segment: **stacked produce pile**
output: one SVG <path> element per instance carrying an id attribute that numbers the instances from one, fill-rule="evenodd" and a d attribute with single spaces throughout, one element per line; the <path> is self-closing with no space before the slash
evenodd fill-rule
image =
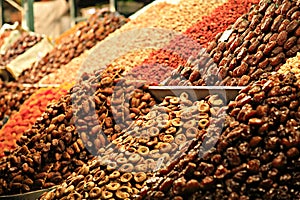
<path id="1" fill-rule="evenodd" d="M 232 86 L 237 85 L 246 85 L 253 81 L 258 79 L 264 72 L 277 71 L 285 62 L 289 57 L 294 57 L 299 50 L 300 46 L 300 27 L 299 14 L 300 12 L 299 1 L 281 0 L 275 0 L 273 1 L 262 1 L 248 13 L 239 18 L 231 28 L 232 32 L 229 37 L 224 39 L 225 41 L 220 40 L 221 34 L 208 46 L 207 51 L 213 59 L 213 61 L 217 64 L 209 68 L 206 68 L 200 64 L 194 63 L 197 65 L 193 69 L 183 70 L 187 79 L 194 73 L 199 75 L 194 80 L 198 85 L 206 84 L 208 78 L 215 76 L 212 84 L 221 85 L 228 85 Z M 183 68 L 179 68 L 179 73 Z"/>
<path id="2" fill-rule="evenodd" d="M 240 1 L 232 0 L 220 5 L 213 10 L 208 16 L 198 17 L 198 21 L 190 27 L 185 31 L 183 33 L 186 37 L 176 38 L 176 40 L 172 40 L 169 45 L 165 48 L 177 53 L 178 54 L 173 55 L 169 52 L 167 52 L 162 49 L 161 50 L 152 52 L 149 56 L 149 58 L 144 62 L 149 63 L 154 62 L 166 66 L 174 67 L 175 68 L 180 65 L 184 65 L 187 59 L 187 55 L 191 56 L 194 52 L 191 53 L 192 46 L 185 44 L 188 38 L 192 38 L 195 43 L 199 44 L 203 47 L 206 47 L 208 42 L 212 40 L 219 33 L 224 31 L 227 27 L 235 22 L 238 17 L 247 12 L 248 12 L 251 6 L 258 3 L 258 0 L 248 1 Z M 168 60 L 163 58 L 168 57 Z M 222 21 L 222 24 L 218 23 Z M 178 48 L 179 45 L 182 48 Z M 182 57 L 178 57 L 179 54 Z M 185 55 L 181 55 L 185 53 Z"/>
<path id="3" fill-rule="evenodd" d="M 0 195 L 9 194 L 17 194 L 36 190 L 44 188 L 48 188 L 60 183 L 72 173 L 78 171 L 83 164 L 91 157 L 87 151 L 86 151 L 82 142 L 79 138 L 74 125 L 71 120 L 72 116 L 72 108 L 70 104 L 70 95 L 63 96 L 59 102 L 50 104 L 48 105 L 46 110 L 31 128 L 25 132 L 17 142 L 18 146 L 11 154 L 0 159 Z"/>
<path id="4" fill-rule="evenodd" d="M 226 30 L 228 26 L 232 25 L 240 16 L 248 12 L 252 6 L 259 3 L 259 0 L 229 0 L 215 9 L 214 8 L 213 12 L 206 16 L 205 16 L 198 22 L 185 31 L 187 35 L 195 40 L 204 47 L 206 48 L 208 43 L 214 39 L 216 35 Z"/>
<path id="5" fill-rule="evenodd" d="M 299 83 L 300 79 L 300 52 L 299 52 L 296 54 L 298 55 L 292 58 L 289 58 L 283 66 L 281 66 L 280 70 L 277 72 L 281 73 L 286 74 L 290 72 L 296 73 L 295 74 Z"/>
<path id="6" fill-rule="evenodd" d="M 70 62 L 65 65 L 61 66 L 58 70 L 43 77 L 39 82 L 41 84 L 62 84 L 67 82 L 70 83 L 75 82 L 76 78 L 79 78 L 78 70 L 79 72 L 79 70 L 82 66 L 84 59 L 87 58 L 88 54 L 92 51 L 85 51 L 79 56 L 75 58 L 73 58 Z M 66 75 L 67 73 L 67 77 Z"/>
<path id="7" fill-rule="evenodd" d="M 110 141 L 118 135 L 114 134 L 121 132 L 122 128 L 117 126 L 113 120 L 112 115 L 111 100 L 115 85 L 124 69 L 113 67 L 108 67 L 104 72 L 100 71 L 96 72 L 91 76 L 84 74 L 81 82 L 74 86 L 68 94 L 64 96 L 57 102 L 49 103 L 45 111 L 32 127 L 23 134 L 17 142 L 17 148 L 8 155 L 0 159 L 0 195 L 22 193 L 50 187 L 59 184 L 73 172 L 78 172 L 83 164 L 93 157 L 84 146 L 91 143 L 96 141 L 93 136 L 100 136 L 102 131 L 107 135 L 106 139 Z M 127 89 L 131 89 L 136 97 L 137 102 L 133 105 L 129 104 L 129 115 L 133 119 L 129 123 L 137 117 L 137 114 L 130 114 L 134 113 L 130 108 L 137 107 L 143 109 L 147 112 L 147 108 L 154 104 L 148 105 L 145 100 L 141 99 L 144 95 L 149 96 L 149 93 L 140 90 L 136 90 L 128 85 Z M 149 98 L 147 101 L 156 103 L 153 98 Z M 85 116 L 84 113 L 97 115 Z"/>
<path id="8" fill-rule="evenodd" d="M 74 109 L 76 109 L 74 122 L 79 133 L 84 143 L 88 146 L 91 153 L 96 154 L 95 150 L 97 149 L 107 141 L 111 142 L 113 140 L 140 115 L 144 115 L 149 112 L 149 108 L 156 103 L 154 99 L 149 93 L 146 86 L 144 86 L 142 82 L 129 81 L 127 82 L 122 75 L 124 68 L 110 66 L 104 71 L 99 70 L 92 75 L 88 76 L 84 74 L 84 80 L 82 80 L 71 89 L 72 95 L 71 94 Z M 140 89 L 141 87 L 145 90 Z"/>
<path id="9" fill-rule="evenodd" d="M 234 23 L 237 18 L 248 11 L 252 5 L 259 3 L 257 0 L 251 1 L 234 1 L 228 2 L 215 8 L 212 13 L 207 16 L 198 16 L 198 22 L 185 31 L 183 35 L 174 37 L 173 39 L 162 48 L 156 51 L 151 52 L 149 56 L 140 66 L 136 66 L 132 71 L 138 76 L 142 76 L 146 80 L 150 81 L 151 80 L 157 83 L 168 77 L 173 68 L 186 64 L 186 62 L 190 56 L 196 56 L 197 52 L 202 48 L 207 46 L 207 44 L 216 34 L 221 32 L 226 29 L 229 25 Z M 157 76 L 157 80 L 153 80 L 154 74 L 158 73 L 159 71 L 159 75 Z M 180 2 L 179 5 L 184 4 L 184 2 Z M 222 24 L 216 23 L 222 21 Z M 180 20 L 176 23 L 180 24 Z"/>
<path id="10" fill-rule="evenodd" d="M 40 35 L 24 32 L 20 38 L 11 46 L 9 48 L 4 55 L 0 55 L 0 66 L 6 66 L 9 62 L 13 60 L 18 56 L 25 52 L 27 50 L 34 46 L 36 44 L 44 38 Z"/>
<path id="11" fill-rule="evenodd" d="M 210 13 L 213 9 L 220 5 L 225 1 L 221 0 L 214 0 L 206 1 L 188 0 L 184 1 L 180 0 L 173 4 L 165 3 L 167 2 L 158 3 L 152 6 L 143 13 L 136 18 L 132 20 L 132 22 L 124 26 L 120 31 L 126 31 L 132 29 L 136 29 L 148 27 L 153 27 L 172 30 L 179 32 L 183 32 L 187 30 L 191 25 L 199 21 L 203 15 Z M 157 16 L 154 18 L 153 20 L 153 16 Z"/>
<path id="12" fill-rule="evenodd" d="M 62 96 L 66 94 L 69 86 L 63 86 L 59 88 L 42 88 L 38 90 L 27 99 L 21 106 L 18 112 L 14 114 L 10 117 L 8 121 L 0 130 L 0 157 L 3 157 L 5 152 L 7 152 L 16 148 L 16 142 L 22 135 L 26 130 L 31 128 L 31 127 L 35 122 L 37 118 L 41 116 L 41 114 L 45 111 L 47 104 L 54 100 L 58 100 Z"/>
<path id="13" fill-rule="evenodd" d="M 190 25 L 196 23 L 202 16 L 211 12 L 216 7 L 222 3 L 222 1 L 212 1 L 213 4 L 205 1 L 201 2 L 193 0 L 186 1 L 181 1 L 177 4 L 159 3 L 152 6 L 138 17 L 133 19 L 103 41 L 114 40 L 114 37 L 127 31 L 133 31 L 131 38 L 137 34 L 138 34 L 139 28 L 157 28 L 161 30 L 166 29 L 167 32 L 185 31 Z M 57 79 L 59 83 L 75 81 L 77 69 L 80 67 L 87 55 L 81 57 L 76 61 L 72 62 L 68 65 L 63 67 L 63 69 L 53 73 L 53 75 L 44 77 L 40 82 L 46 83 L 50 83 L 53 79 Z M 161 48 L 158 46 L 157 48 L 141 49 L 145 47 L 143 45 L 139 51 L 129 52 L 125 55 L 113 61 L 115 64 L 127 67 L 129 71 L 134 67 L 140 65 L 150 53 L 152 51 Z M 145 62 L 145 64 L 135 71 L 140 70 L 140 74 L 146 72 L 148 73 L 149 66 L 153 63 L 162 63 L 169 55 L 166 51 L 160 58 L 161 62 L 153 59 Z M 156 42 L 152 37 L 151 32 L 147 35 L 145 29 L 141 29 L 139 36 L 141 40 L 139 41 Z M 68 70 L 71 71 L 71 77 L 62 75 Z M 173 61 L 180 59 L 180 55 L 174 55 Z M 121 44 L 113 48 L 117 49 L 123 46 Z M 75 64 L 75 70 L 71 67 Z M 103 42 L 98 45 L 99 46 L 103 45 Z M 156 19 L 152 17 L 156 15 Z M 159 66 L 155 65 L 159 70 Z M 160 41 L 164 40 L 161 37 Z M 184 45 L 182 41 L 181 46 Z M 147 69 L 140 69 L 145 68 Z"/>
<path id="14" fill-rule="evenodd" d="M 70 62 L 73 58 L 77 57 L 81 54 L 86 50 L 92 48 L 97 42 L 102 40 L 111 33 L 120 27 L 127 22 L 127 19 L 114 13 L 103 11 L 103 12 L 92 15 L 86 23 L 84 23 L 77 27 L 77 29 L 75 33 L 69 35 L 69 37 L 65 38 L 64 42 L 56 46 L 52 51 L 35 63 L 34 63 L 30 69 L 25 70 L 19 78 L 19 81 L 23 83 L 35 83 L 39 82 L 41 78 L 50 73 L 54 72 L 62 66 Z"/>
<path id="15" fill-rule="evenodd" d="M 155 177 L 148 181 L 148 187 L 142 192 L 144 199 L 261 199 L 300 199 L 299 187 L 300 181 L 299 166 L 300 162 L 299 151 L 300 140 L 299 135 L 299 87 L 295 75 L 289 74 L 285 76 L 280 74 L 271 74 L 248 86 L 240 92 L 236 99 L 228 104 L 227 115 L 221 135 L 214 135 L 214 130 L 201 139 L 185 156 L 170 164 L 167 168 L 156 173 Z M 209 146 L 210 142 L 218 141 L 215 146 Z"/>
<path id="16" fill-rule="evenodd" d="M 121 136 L 113 140 L 111 144 L 101 148 L 97 148 L 100 155 L 81 169 L 78 173 L 71 176 L 55 190 L 44 195 L 41 199 L 58 199 L 75 197 L 79 199 L 85 198 L 90 199 L 110 199 L 108 198 L 122 199 L 126 198 L 133 199 L 140 193 L 140 190 L 153 172 L 161 168 L 178 156 L 177 154 L 185 152 L 196 137 L 201 137 L 204 133 L 210 122 L 215 124 L 218 113 L 223 113 L 221 108 L 224 103 L 217 95 L 212 96 L 204 100 L 192 102 L 187 93 L 182 93 L 179 97 L 169 96 L 165 97 L 162 103 L 153 107 L 147 115 L 139 117 Z M 214 113 L 209 111 L 214 109 Z M 145 94 L 142 99 L 146 98 Z"/>
<path id="17" fill-rule="evenodd" d="M 1 129 L 11 115 L 19 111 L 20 107 L 38 88 L 34 87 L 23 87 L 23 85 L 11 82 L 7 83 L 0 81 L 0 129 Z"/>

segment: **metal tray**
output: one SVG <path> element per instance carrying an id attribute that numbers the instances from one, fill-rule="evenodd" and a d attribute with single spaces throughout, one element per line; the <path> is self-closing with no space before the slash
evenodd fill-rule
<path id="1" fill-rule="evenodd" d="M 21 194 L 10 195 L 0 196 L 0 200 L 33 200 L 37 199 L 45 192 L 51 191 L 52 190 L 56 188 L 56 186 L 50 188 L 34 191 L 30 192 Z"/>
<path id="2" fill-rule="evenodd" d="M 150 93 L 159 101 L 162 101 L 165 96 L 178 96 L 182 93 L 184 92 L 188 94 L 189 94 L 190 98 L 194 100 L 197 100 L 202 99 L 209 95 L 217 94 L 221 95 L 224 99 L 224 100 L 228 102 L 235 99 L 241 89 L 243 89 L 246 87 L 220 86 L 149 86 Z"/>

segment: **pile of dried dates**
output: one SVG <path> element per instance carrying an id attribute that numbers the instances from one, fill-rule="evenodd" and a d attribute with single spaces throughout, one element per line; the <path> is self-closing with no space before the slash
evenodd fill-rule
<path id="1" fill-rule="evenodd" d="M 299 86 L 296 82 L 296 77 L 292 74 L 285 75 L 277 74 L 269 74 L 243 89 L 234 101 L 229 102 L 221 135 L 216 135 L 213 131 L 198 140 L 197 144 L 184 156 L 171 164 L 164 170 L 158 171 L 147 183 L 141 194 L 140 199 L 243 199 L 300 199 L 299 187 L 300 183 L 300 166 L 299 147 L 300 143 L 299 130 L 300 125 L 299 94 Z M 215 146 L 209 144 L 217 141 Z"/>
<path id="2" fill-rule="evenodd" d="M 258 5 L 252 8 L 250 12 L 242 16 L 229 28 L 223 33 L 218 34 L 214 41 L 210 42 L 207 52 L 213 60 L 208 61 L 201 51 L 197 57 L 191 57 L 185 66 L 179 66 L 171 81 L 167 82 L 170 85 L 179 83 L 182 85 L 216 85 L 239 86 L 244 86 L 259 78 L 264 72 L 278 71 L 288 58 L 294 57 L 300 49 L 300 2 L 292 0 L 262 0 Z"/>
<path id="3" fill-rule="evenodd" d="M 19 78 L 19 81 L 23 83 L 36 83 L 40 81 L 44 76 L 53 72 L 60 68 L 61 66 L 66 64 L 70 62 L 73 58 L 77 57 L 85 51 L 91 48 L 96 45 L 96 43 L 104 39 L 111 33 L 125 24 L 128 20 L 124 17 L 108 11 L 102 11 L 93 15 L 88 19 L 86 23 L 79 24 L 76 30 L 66 38 L 50 52 L 42 58 L 36 62 L 28 69 L 23 72 Z"/>
<path id="4" fill-rule="evenodd" d="M 12 114 L 19 111 L 20 107 L 34 92 L 38 90 L 38 88 L 36 87 L 25 87 L 21 84 L 19 84 L 11 82 L 2 82 L 0 79 L 0 130 L 2 127 L 7 121 Z"/>
<path id="5" fill-rule="evenodd" d="M 18 56 L 22 54 L 29 49 L 35 45 L 43 39 L 43 38 L 41 35 L 24 32 L 20 38 L 8 49 L 4 55 L 0 55 L 0 66 L 5 66 L 10 62 L 16 58 Z"/>

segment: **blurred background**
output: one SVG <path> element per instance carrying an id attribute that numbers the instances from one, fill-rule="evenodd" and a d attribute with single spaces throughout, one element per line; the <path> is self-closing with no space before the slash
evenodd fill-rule
<path id="1" fill-rule="evenodd" d="M 37 0 L 33 2 L 33 7 L 34 31 L 38 33 L 44 34 L 55 37 L 67 30 L 75 24 L 86 19 L 98 9 L 105 8 L 109 7 L 110 0 Z M 21 12 L 22 8 L 26 13 L 26 9 L 25 5 L 31 1 L 23 0 L 0 0 L 1 11 L 1 21 L 0 28 L 3 23 L 12 24 L 16 22 L 20 24 L 24 23 L 25 17 L 25 13 Z M 134 13 L 138 10 L 145 6 L 154 0 L 115 0 L 118 12 L 123 15 L 127 17 Z M 47 24 L 51 24 L 51 27 L 47 26 Z"/>

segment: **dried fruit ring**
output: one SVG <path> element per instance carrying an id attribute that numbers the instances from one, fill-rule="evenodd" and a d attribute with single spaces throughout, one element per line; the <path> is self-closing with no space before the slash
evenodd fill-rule
<path id="1" fill-rule="evenodd" d="M 109 182 L 109 177 L 107 176 L 105 176 L 102 180 L 98 182 L 98 186 L 100 186 L 104 185 Z"/>
<path id="2" fill-rule="evenodd" d="M 200 128 L 205 129 L 209 124 L 209 120 L 207 119 L 201 119 L 198 123 L 199 127 L 202 127 Z"/>
<path id="3" fill-rule="evenodd" d="M 175 136 L 175 143 L 179 145 L 185 142 L 187 141 L 185 140 L 187 140 L 185 135 L 183 134 L 179 134 Z"/>
<path id="4" fill-rule="evenodd" d="M 111 191 L 115 191 L 119 189 L 121 185 L 119 184 L 121 183 L 116 182 L 112 182 L 108 184 L 107 183 L 106 188 Z"/>
<path id="5" fill-rule="evenodd" d="M 102 170 L 100 170 L 97 172 L 96 173 L 93 177 L 93 181 L 96 182 L 100 181 L 101 180 L 105 177 L 105 172 Z"/>
<path id="6" fill-rule="evenodd" d="M 114 172 L 109 175 L 110 180 L 111 179 L 114 179 L 120 177 L 120 172 L 116 170 Z M 127 160 L 127 159 L 126 158 L 126 160 Z"/>
<path id="7" fill-rule="evenodd" d="M 174 118 L 174 120 L 173 118 L 171 122 L 173 126 L 178 127 L 183 125 L 183 123 L 180 118 Z"/>
<path id="8" fill-rule="evenodd" d="M 177 129 L 174 127 L 170 127 L 164 132 L 167 134 L 172 134 L 176 133 Z"/>
<path id="9" fill-rule="evenodd" d="M 153 140 L 152 140 L 146 143 L 148 144 L 145 144 L 149 147 L 157 144 L 158 142 L 158 138 L 156 137 L 154 137 Z"/>
<path id="10" fill-rule="evenodd" d="M 97 199 L 100 198 L 102 190 L 100 190 L 102 189 L 98 187 L 94 187 L 89 193 L 89 197 L 93 199 Z"/>
<path id="11" fill-rule="evenodd" d="M 164 135 L 163 139 L 163 143 L 164 142 L 170 143 L 173 142 L 174 138 L 172 135 Z"/>
<path id="12" fill-rule="evenodd" d="M 127 192 L 123 192 L 119 190 L 116 192 L 116 196 L 120 199 L 125 199 L 130 197 L 130 196 Z"/>
<path id="13" fill-rule="evenodd" d="M 199 101 L 198 110 L 201 112 L 205 112 L 203 113 L 209 112 L 210 108 L 209 104 L 202 101 L 200 103 Z"/>
<path id="14" fill-rule="evenodd" d="M 122 143 L 123 142 L 123 138 L 121 137 L 119 137 L 117 138 L 113 140 L 112 139 L 112 143 L 116 145 Z"/>
<path id="15" fill-rule="evenodd" d="M 156 117 L 157 113 L 156 111 L 151 111 L 145 116 L 147 118 L 145 119 L 151 120 L 149 119 L 154 119 Z"/>
<path id="16" fill-rule="evenodd" d="M 102 191 L 102 195 L 101 195 L 103 199 L 109 199 L 113 197 L 113 193 L 109 191 Z"/>
<path id="17" fill-rule="evenodd" d="M 152 137 L 154 137 L 158 136 L 160 131 L 159 130 L 157 127 L 149 127 L 151 128 L 147 129 L 148 134 Z"/>
<path id="18" fill-rule="evenodd" d="M 135 174 L 134 175 L 134 180 L 138 183 L 145 181 L 147 179 L 147 175 L 143 172 L 139 172 Z"/>
<path id="19" fill-rule="evenodd" d="M 128 159 L 131 163 L 137 163 L 141 158 L 142 157 L 138 154 L 134 153 L 130 155 Z"/>
<path id="20" fill-rule="evenodd" d="M 213 95 L 208 99 L 208 103 L 211 105 L 215 106 L 219 106 L 223 105 L 223 100 L 217 95 Z"/>
<path id="21" fill-rule="evenodd" d="M 131 188 L 127 186 L 121 186 L 116 193 L 116 196 L 121 199 L 125 199 L 130 197 L 130 193 L 131 195 L 132 193 L 133 192 Z"/>
<path id="22" fill-rule="evenodd" d="M 115 162 L 109 162 L 107 166 L 107 170 L 110 171 L 115 170 L 117 167 L 117 163 Z"/>
<path id="23" fill-rule="evenodd" d="M 130 173 L 124 173 L 120 178 L 121 182 L 125 183 L 130 181 L 132 179 L 133 175 Z"/>
<path id="24" fill-rule="evenodd" d="M 128 162 L 127 158 L 123 157 L 118 157 L 120 158 L 116 158 L 118 159 L 116 160 L 118 164 L 124 164 Z"/>
<path id="25" fill-rule="evenodd" d="M 172 97 L 169 102 L 174 105 L 178 105 L 180 103 L 180 99 L 177 97 Z"/>
<path id="26" fill-rule="evenodd" d="M 85 183 L 83 187 L 84 190 L 89 191 L 95 186 L 95 183 L 91 181 L 90 181 L 86 183 Z"/>
<path id="27" fill-rule="evenodd" d="M 145 146 L 139 146 L 137 150 L 137 152 L 143 156 L 150 154 L 149 153 L 149 148 Z"/>
<path id="28" fill-rule="evenodd" d="M 184 92 L 180 94 L 179 98 L 182 100 L 188 100 L 189 96 L 188 93 Z"/>
<path id="29" fill-rule="evenodd" d="M 159 122 L 157 126 L 160 128 L 165 128 L 166 129 L 170 127 L 172 123 L 170 120 L 163 120 L 159 121 Z"/>
<path id="30" fill-rule="evenodd" d="M 71 199 L 69 200 L 76 199 L 82 199 L 82 195 L 75 191 L 76 192 L 70 193 L 67 197 L 67 199 Z"/>
<path id="31" fill-rule="evenodd" d="M 150 135 L 148 133 L 144 132 L 140 134 L 138 138 L 138 142 L 141 143 L 145 144 L 146 143 L 150 141 Z"/>
<path id="32" fill-rule="evenodd" d="M 93 179 L 93 175 L 89 174 L 85 177 L 84 181 L 85 180 L 87 182 L 94 180 Z"/>
<path id="33" fill-rule="evenodd" d="M 191 127 L 187 129 L 186 132 L 186 137 L 189 138 L 195 138 L 198 132 L 198 129 L 194 127 Z"/>
<path id="34" fill-rule="evenodd" d="M 169 143 L 163 142 L 162 144 L 161 142 L 159 149 L 160 147 L 160 151 L 164 153 L 169 152 L 172 150 L 172 145 Z"/>
<path id="35" fill-rule="evenodd" d="M 130 163 L 126 163 L 122 165 L 119 170 L 122 172 L 131 172 L 134 168 L 134 166 Z"/>

